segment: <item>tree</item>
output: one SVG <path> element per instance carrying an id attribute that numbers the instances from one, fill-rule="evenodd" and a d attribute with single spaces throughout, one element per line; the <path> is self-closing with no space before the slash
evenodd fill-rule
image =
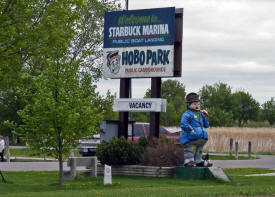
<path id="1" fill-rule="evenodd" d="M 271 127 L 275 122 L 275 100 L 273 96 L 270 100 L 265 102 L 262 106 L 263 110 L 262 109 L 263 115 L 263 119 L 268 121 Z"/>
<path id="2" fill-rule="evenodd" d="M 160 124 L 166 126 L 172 126 L 179 125 L 180 119 L 181 118 L 177 116 L 176 110 L 172 102 L 167 102 L 166 111 L 167 112 L 162 112 L 160 116 Z"/>
<path id="3" fill-rule="evenodd" d="M 208 118 L 209 121 L 211 126 L 217 127 L 226 126 L 233 126 L 234 124 L 233 114 L 230 110 L 230 112 L 227 112 L 219 108 L 210 108 L 209 107 L 208 112 L 211 115 Z"/>
<path id="4" fill-rule="evenodd" d="M 59 63 L 52 62 L 44 71 L 40 76 L 33 78 L 34 82 L 33 87 L 27 90 L 22 88 L 21 93 L 26 98 L 30 100 L 23 110 L 18 112 L 24 124 L 20 125 L 17 130 L 16 134 L 26 141 L 33 151 L 40 152 L 42 149 L 47 155 L 51 155 L 58 159 L 59 163 L 59 185 L 63 185 L 63 160 L 68 157 L 69 150 L 76 147 L 78 143 L 78 139 L 83 136 L 88 136 L 96 132 L 98 122 L 101 118 L 101 114 L 98 111 L 98 106 L 93 103 L 94 98 L 96 95 L 89 91 L 90 87 L 88 85 L 79 83 L 78 65 L 70 66 L 69 64 L 58 62 Z"/>
<path id="5" fill-rule="evenodd" d="M 117 9 L 116 1 L 94 0 L 81 1 L 77 0 L 53 1 L 44 0 L 40 1 L 31 0 L 27 1 L 4 0 L 0 2 L 0 91 L 6 96 L 9 92 L 13 92 L 14 97 L 9 97 L 15 104 L 20 96 L 16 91 L 17 87 L 24 88 L 28 88 L 32 86 L 31 81 L 25 76 L 39 76 L 47 66 L 47 61 L 56 56 L 66 56 L 68 65 L 78 62 L 80 66 L 81 81 L 96 82 L 101 75 L 100 66 L 102 49 L 104 13 L 105 11 Z M 9 117 L 6 112 L 1 114 L 1 123 L 6 120 L 18 121 Z M 23 106 L 17 109 L 21 109 L 25 106 Z M 97 88 L 95 86 L 90 88 Z"/>
<path id="6" fill-rule="evenodd" d="M 8 127 L 4 124 L 3 123 L 7 120 L 9 120 L 15 122 L 19 124 L 22 123 L 21 119 L 17 113 L 17 111 L 23 109 L 25 105 L 25 103 L 18 95 L 14 89 L 10 89 L 12 90 L 4 91 L 0 91 L 0 134 L 4 135 L 5 136 L 9 136 L 12 141 L 15 141 L 16 138 L 11 134 L 11 128 Z"/>
<path id="7" fill-rule="evenodd" d="M 74 21 L 77 15 L 77 11 L 72 11 L 71 6 L 78 6 L 78 1 L 33 1 L 35 0 L 25 1 L 3 0 L 0 4 L 0 89 L 0 93 L 2 96 L 0 104 L 2 108 L 0 122 L 1 128 L 1 132 L 10 135 L 9 131 L 3 124 L 4 121 L 9 120 L 20 124 L 20 119 L 17 114 L 17 110 L 24 108 L 25 103 L 22 100 L 16 90 L 18 86 L 22 86 L 25 73 L 28 71 L 28 74 L 36 75 L 46 66 L 44 61 L 49 56 L 56 53 L 56 48 L 63 48 L 66 44 L 65 40 L 66 40 L 74 34 L 68 33 L 71 29 Z M 32 86 L 25 80 L 27 86 Z"/>
<path id="8" fill-rule="evenodd" d="M 238 121 L 238 126 L 241 127 L 243 123 L 245 123 L 249 120 L 257 120 L 259 116 L 260 106 L 260 104 L 247 92 L 241 91 L 237 91 L 232 95 L 234 106 L 233 104 L 232 111 L 234 115 L 234 119 Z"/>
<path id="9" fill-rule="evenodd" d="M 201 100 L 202 107 L 209 109 L 209 112 L 214 113 L 215 117 L 209 117 L 210 125 L 215 126 L 231 126 L 234 120 L 238 121 L 238 126 L 240 127 L 249 120 L 257 120 L 258 118 L 260 108 L 259 107 L 259 103 L 247 92 L 242 91 L 238 91 L 234 93 L 231 92 L 231 87 L 223 83 L 217 83 L 212 86 L 206 85 L 200 90 Z M 233 114 L 233 120 L 231 119 Z"/>
<path id="10" fill-rule="evenodd" d="M 20 77 L 24 67 L 32 67 L 33 57 L 37 57 L 36 60 L 40 60 L 47 59 L 47 57 L 56 53 L 58 48 L 66 49 L 68 43 L 67 41 L 73 34 L 72 28 L 76 19 L 77 19 L 79 11 L 77 8 L 82 6 L 80 1 L 73 0 L 59 1 L 50 1 L 46 0 L 38 1 L 33 0 L 25 1 L 3 0 L 0 4 L 0 44 L 0 83 L 2 88 L 8 88 L 16 86 L 16 84 L 20 83 Z M 46 64 L 36 64 L 36 66 L 42 67 Z"/>
<path id="11" fill-rule="evenodd" d="M 162 98 L 167 99 L 167 112 L 165 113 L 161 113 L 161 124 L 165 126 L 175 126 L 180 124 L 181 115 L 183 114 L 186 109 L 186 99 L 185 101 L 186 93 L 185 88 L 183 84 L 176 80 L 172 80 L 168 79 L 170 80 L 166 80 L 162 83 L 162 87 L 161 92 Z"/>
<path id="12" fill-rule="evenodd" d="M 216 83 L 212 86 L 208 85 L 203 86 L 199 93 L 200 95 L 201 108 L 203 108 L 207 109 L 210 115 L 209 120 L 211 126 L 231 126 L 233 125 L 232 102 L 232 98 L 231 87 L 226 84 L 222 83 Z"/>
<path id="13" fill-rule="evenodd" d="M 232 105 L 232 95 L 231 90 L 232 88 L 226 84 L 222 83 L 216 83 L 212 86 L 208 85 L 203 86 L 200 92 L 201 105 L 205 108 L 219 108 L 227 112 L 230 111 L 231 111 Z"/>
<path id="14" fill-rule="evenodd" d="M 63 54 L 69 41 L 73 37 L 73 33 L 72 29 L 74 22 L 77 18 L 78 13 L 77 9 L 73 10 L 71 6 L 79 6 L 79 2 L 71 0 L 62 1 L 36 1 L 32 0 L 28 1 L 23 1 L 5 0 L 0 2 L 0 90 L 1 94 L 8 97 L 3 99 L 1 104 L 7 107 L 5 111 L 1 115 L 1 126 L 5 120 L 13 121 L 20 125 L 20 119 L 17 115 L 17 110 L 23 109 L 25 104 L 17 92 L 18 85 L 22 88 L 22 86 L 32 86 L 26 78 L 26 75 L 38 76 L 46 65 L 46 60 L 58 52 Z"/>
<path id="15" fill-rule="evenodd" d="M 120 5 L 116 3 L 117 0 L 112 1 L 100 0 L 86 0 L 84 4 L 79 11 L 79 15 L 80 19 L 76 24 L 77 31 L 75 31 L 75 35 L 72 40 L 69 47 L 70 48 L 68 56 L 70 59 L 70 64 L 74 61 L 79 61 L 81 69 L 81 73 L 83 78 L 88 77 L 92 82 L 96 82 L 101 77 L 102 49 L 103 36 L 104 20 L 104 13 L 108 11 L 114 11 L 119 9 Z"/>
<path id="16" fill-rule="evenodd" d="M 170 80 L 165 80 L 162 84 L 161 90 L 161 94 L 162 98 L 168 99 L 167 100 L 168 102 L 173 101 L 178 98 L 184 99 L 182 101 L 186 100 L 185 99 L 186 94 L 184 85 L 178 81 L 176 80 L 172 80 L 168 79 Z"/>
<path id="17" fill-rule="evenodd" d="M 48 154 L 52 155 L 59 160 L 59 185 L 63 185 L 63 167 L 62 162 L 68 155 L 69 149 L 75 147 L 80 137 L 93 134 L 98 126 L 98 122 L 103 115 L 99 104 L 103 99 L 99 97 L 95 90 L 96 86 L 92 84 L 101 76 L 99 58 L 101 53 L 102 37 L 103 17 L 105 11 L 116 8 L 115 1 L 110 2 L 103 0 L 89 0 L 85 1 L 75 0 L 53 1 L 17 1 L 7 0 L 0 3 L 1 14 L 0 19 L 0 37 L 1 41 L 0 52 L 0 78 L 2 90 L 7 91 L 11 88 L 14 88 L 27 105 L 18 112 L 23 122 L 16 128 L 16 133 L 26 140 L 32 149 L 41 152 L 41 148 Z M 103 104 L 104 108 L 108 104 Z"/>
<path id="18" fill-rule="evenodd" d="M 109 90 L 108 90 L 105 97 L 99 96 L 97 102 L 96 106 L 97 105 L 99 106 L 99 110 L 101 110 L 97 113 L 102 113 L 103 117 L 102 116 L 102 120 L 114 120 L 118 119 L 118 112 L 114 112 L 112 106 L 113 108 L 114 99 L 116 96 L 117 95 L 112 95 Z"/>
<path id="19" fill-rule="evenodd" d="M 172 126 L 179 125 L 181 116 L 182 114 L 186 109 L 186 103 L 185 98 L 186 94 L 184 85 L 178 81 L 176 80 L 172 80 L 168 79 L 170 80 L 163 81 L 161 87 L 161 98 L 166 99 L 167 99 L 167 106 L 166 111 L 165 113 L 161 113 L 160 118 L 160 124 L 164 125 L 165 126 Z M 135 113 L 134 116 L 134 120 L 143 121 L 149 122 L 149 113 Z M 145 94 L 144 98 L 150 98 L 151 96 L 151 89 L 148 89 Z"/>

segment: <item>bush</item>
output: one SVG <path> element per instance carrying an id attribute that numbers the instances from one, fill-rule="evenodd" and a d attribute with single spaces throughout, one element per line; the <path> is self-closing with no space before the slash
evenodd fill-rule
<path id="1" fill-rule="evenodd" d="M 148 145 L 149 141 L 147 137 L 141 136 L 138 141 L 138 144 L 142 147 L 144 148 Z"/>
<path id="2" fill-rule="evenodd" d="M 146 147 L 142 157 L 142 161 L 140 162 L 144 165 L 161 166 L 175 166 L 180 165 L 184 163 L 184 154 L 183 149 L 180 145 L 175 145 L 172 140 L 169 139 L 164 137 L 160 137 L 159 139 L 154 139 L 152 143 Z"/>
<path id="3" fill-rule="evenodd" d="M 103 141 L 97 148 L 96 155 L 101 163 L 103 164 L 112 165 L 124 165 L 135 164 L 139 162 L 141 158 L 143 150 L 141 146 L 140 147 L 137 143 L 131 142 L 129 142 L 123 137 L 119 138 L 112 138 L 109 142 Z"/>
<path id="4" fill-rule="evenodd" d="M 216 126 L 214 127 L 220 126 L 224 126 L 228 127 L 229 126 L 233 126 L 234 124 L 233 114 L 232 112 L 228 112 L 222 109 L 218 108 L 210 108 L 208 112 L 212 115 L 208 118 L 208 119 L 211 126 Z"/>
<path id="5" fill-rule="evenodd" d="M 266 127 L 270 127 L 270 123 L 269 125 L 268 121 L 252 121 L 248 120 L 247 122 L 243 124 L 243 127 L 248 127 L 257 128 Z"/>

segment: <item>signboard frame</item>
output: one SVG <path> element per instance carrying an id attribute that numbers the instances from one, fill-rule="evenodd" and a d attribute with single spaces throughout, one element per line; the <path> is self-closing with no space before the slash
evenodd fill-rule
<path id="1" fill-rule="evenodd" d="M 173 76 L 170 77 L 181 77 L 182 73 L 182 48 L 183 26 L 183 8 L 175 8 L 174 35 L 174 57 Z M 150 141 L 154 137 L 159 137 L 159 130 L 160 112 L 150 112 Z M 135 78 L 130 76 L 124 78 L 120 77 L 120 98 L 131 98 L 131 78 Z M 119 137 L 121 136 L 128 137 L 128 112 L 119 112 Z M 151 98 L 161 98 L 161 78 L 162 76 L 158 77 L 151 77 Z M 128 1 L 126 1 L 126 8 L 128 11 Z M 111 78 L 113 77 L 103 76 L 106 78 Z"/>
<path id="2" fill-rule="evenodd" d="M 113 111 L 117 112 L 117 111 L 136 112 L 166 112 L 166 99 L 156 98 L 135 99 L 130 99 L 125 98 L 121 99 L 116 99 L 114 100 Z"/>
<path id="3" fill-rule="evenodd" d="M 182 57 L 182 39 L 183 9 L 181 8 L 170 7 L 166 8 L 160 8 L 137 10 L 113 12 L 106 13 L 105 16 L 103 56 L 103 72 L 104 78 L 120 79 L 127 78 L 141 78 L 164 77 L 181 77 Z M 145 27 L 156 27 L 155 35 L 151 31 L 153 38 L 163 40 L 149 43 L 145 41 L 143 33 Z M 125 29 L 131 27 L 134 29 L 140 29 L 136 36 L 123 37 Z M 146 15 L 151 23 L 146 23 L 144 18 L 144 24 L 135 24 L 129 19 L 139 19 L 138 16 L 143 17 Z M 166 20 L 162 18 L 165 12 L 167 12 L 170 18 Z M 163 30 L 165 25 L 168 26 L 168 32 Z M 130 40 L 143 40 L 143 42 L 133 42 Z M 169 33 L 167 35 L 157 34 L 163 32 Z M 132 24 L 127 26 L 121 24 Z M 108 23 L 108 21 L 113 21 L 112 23 Z M 125 65 L 130 63 L 133 65 Z M 146 67 L 145 63 L 149 63 Z M 115 40 L 117 44 L 113 43 Z"/>

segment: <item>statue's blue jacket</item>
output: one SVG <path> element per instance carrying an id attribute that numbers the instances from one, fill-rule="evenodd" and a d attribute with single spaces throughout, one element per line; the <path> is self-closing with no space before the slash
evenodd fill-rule
<path id="1" fill-rule="evenodd" d="M 180 135 L 179 140 L 181 144 L 185 144 L 189 142 L 194 141 L 201 138 L 208 139 L 208 134 L 206 128 L 210 127 L 209 126 L 209 121 L 208 123 L 207 118 L 203 117 L 201 113 L 197 113 L 188 109 L 182 116 L 181 121 L 181 131 Z M 191 133 L 192 130 L 196 131 L 193 133 Z"/>

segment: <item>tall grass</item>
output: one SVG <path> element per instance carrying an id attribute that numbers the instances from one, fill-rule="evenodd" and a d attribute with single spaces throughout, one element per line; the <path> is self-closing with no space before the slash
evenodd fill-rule
<path id="1" fill-rule="evenodd" d="M 246 152 L 248 151 L 248 142 L 251 141 L 252 145 L 252 152 L 270 152 L 275 153 L 275 128 L 249 128 L 227 127 L 216 127 L 214 128 L 208 128 L 207 130 L 209 135 L 209 139 L 204 149 L 209 151 L 220 152 L 228 152 L 229 150 L 230 138 L 234 139 L 233 140 L 233 151 L 235 148 L 235 142 L 238 142 L 239 146 L 239 151 Z"/>

